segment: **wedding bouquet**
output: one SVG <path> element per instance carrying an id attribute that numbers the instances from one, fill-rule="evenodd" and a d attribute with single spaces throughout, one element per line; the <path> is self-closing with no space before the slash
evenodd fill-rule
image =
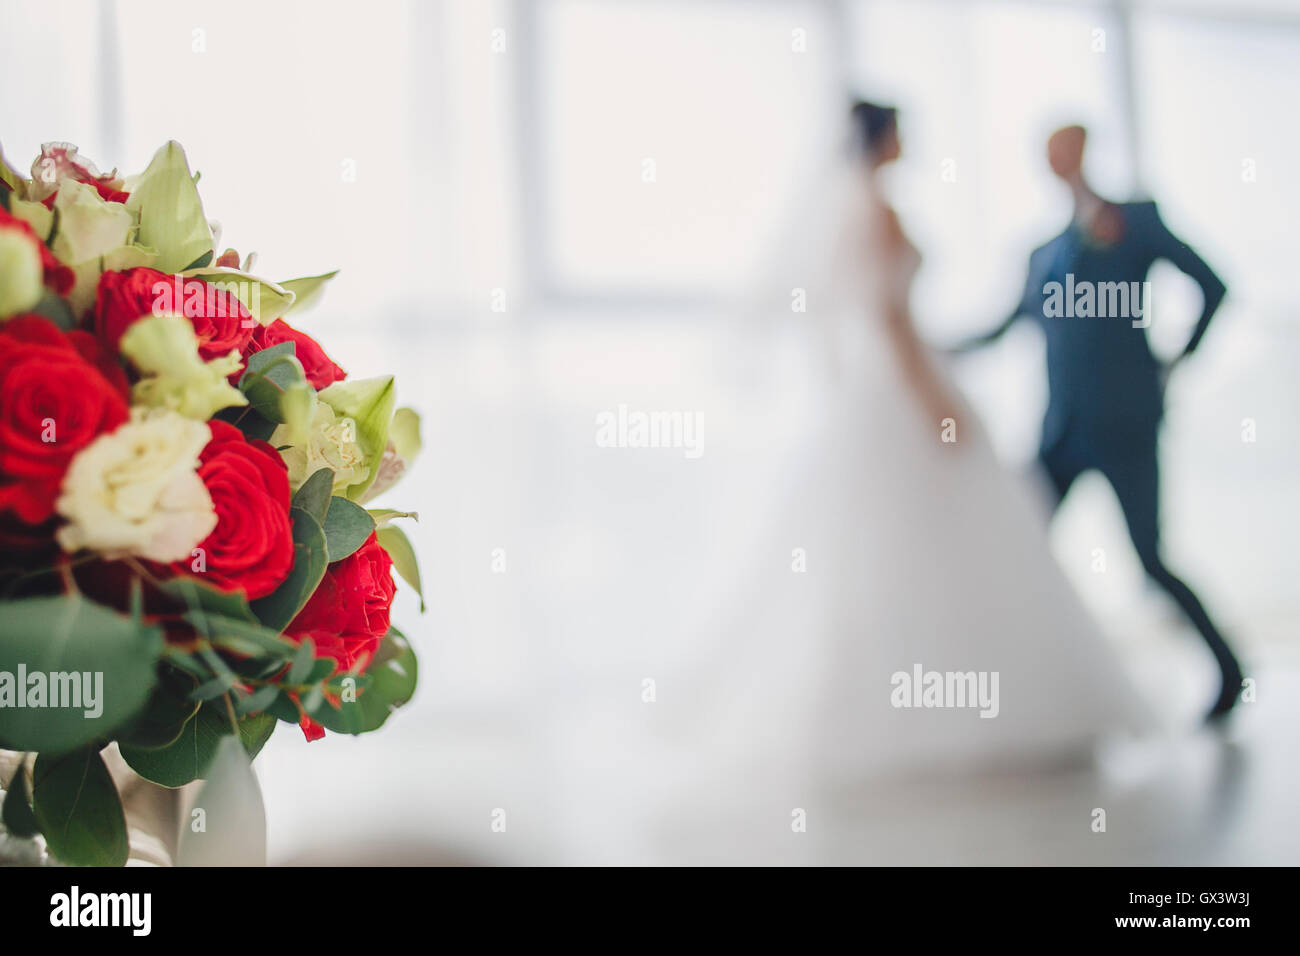
<path id="1" fill-rule="evenodd" d="M 232 250 L 216 256 L 220 227 L 209 223 L 182 148 L 172 141 L 134 178 L 100 173 L 68 144 L 46 144 L 26 179 L 0 158 L 0 748 L 25 753 L 5 793 L 0 819 L 10 839 L 43 837 L 49 852 L 64 864 L 122 864 L 129 852 L 123 809 L 102 752 L 112 745 L 135 774 L 164 788 L 178 788 L 207 775 L 219 753 L 255 757 L 280 720 L 297 724 L 310 742 L 329 731 L 357 734 L 377 729 L 414 692 L 417 670 L 411 646 L 389 620 L 395 571 L 419 593 L 419 577 L 411 544 L 394 521 L 414 514 L 364 506 L 403 475 L 419 451 L 418 416 L 396 404 L 392 377 L 351 380 L 314 340 L 288 323 L 318 296 L 332 274 L 277 282 L 258 277 Z"/>

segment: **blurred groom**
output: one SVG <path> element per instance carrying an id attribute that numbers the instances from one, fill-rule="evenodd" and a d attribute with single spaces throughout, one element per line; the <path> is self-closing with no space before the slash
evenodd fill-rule
<path id="1" fill-rule="evenodd" d="M 1025 294 L 1015 310 L 1000 326 L 960 347 L 962 351 L 995 341 L 1021 317 L 1034 317 L 1045 334 L 1050 395 L 1038 456 L 1055 489 L 1057 506 L 1080 474 L 1094 468 L 1106 477 L 1118 498 L 1132 540 L 1146 573 L 1178 603 L 1212 651 L 1221 671 L 1222 685 L 1206 719 L 1214 720 L 1228 714 L 1238 698 L 1242 675 L 1234 654 L 1191 589 L 1165 566 L 1160 555 L 1157 438 L 1163 411 L 1164 384 L 1172 367 L 1196 349 L 1225 293 L 1225 286 L 1207 264 L 1164 226 L 1154 202 L 1111 203 L 1094 193 L 1081 171 L 1087 132 L 1079 125 L 1059 130 L 1048 139 L 1048 158 L 1053 172 L 1072 190 L 1074 218 L 1064 231 L 1031 253 Z M 1203 293 L 1203 309 L 1188 343 L 1174 362 L 1163 367 L 1150 350 L 1146 334 L 1151 304 L 1145 294 L 1147 273 L 1156 259 L 1167 259 L 1195 281 Z"/>

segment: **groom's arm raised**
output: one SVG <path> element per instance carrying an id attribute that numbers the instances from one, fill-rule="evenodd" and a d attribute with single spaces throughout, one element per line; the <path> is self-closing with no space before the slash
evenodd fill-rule
<path id="1" fill-rule="evenodd" d="M 1032 292 L 1035 286 L 1033 262 L 1031 257 L 1031 263 L 1024 291 L 1015 308 L 995 327 L 977 335 L 970 337 L 944 349 L 947 353 L 955 355 L 965 354 L 994 343 L 1002 337 L 1018 320 L 1027 315 Z"/>
<path id="2" fill-rule="evenodd" d="M 1226 285 L 1203 259 L 1187 244 L 1172 233 L 1163 222 L 1153 202 L 1150 207 L 1153 248 L 1157 257 L 1166 259 L 1196 282 L 1203 293 L 1203 308 L 1195 327 L 1185 347 L 1175 360 L 1176 363 L 1191 354 L 1198 346 L 1226 293 Z"/>

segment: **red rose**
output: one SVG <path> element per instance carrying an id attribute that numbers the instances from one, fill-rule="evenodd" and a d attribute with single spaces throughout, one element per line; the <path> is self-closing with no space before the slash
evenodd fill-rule
<path id="1" fill-rule="evenodd" d="M 201 571 L 186 560 L 170 566 L 179 573 L 199 571 L 199 576 L 226 591 L 242 591 L 249 600 L 269 595 L 289 574 L 295 557 L 289 513 L 290 491 L 286 467 L 273 447 L 263 441 L 247 440 L 238 428 L 218 420 L 208 422 L 213 437 L 201 454 L 198 472 L 211 497 L 218 521 L 215 530 L 199 544 L 205 566 Z"/>
<path id="2" fill-rule="evenodd" d="M 51 517 L 65 471 L 74 454 L 98 436 L 117 427 L 129 418 L 128 402 L 77 346 L 88 347 L 84 337 L 69 337 L 43 316 L 27 315 L 12 318 L 0 326 L 0 512 L 10 511 L 27 524 L 38 524 Z"/>
<path id="3" fill-rule="evenodd" d="M 164 314 L 182 315 L 190 320 L 199 342 L 199 356 L 206 361 L 225 355 L 233 349 L 244 351 L 256 327 L 256 322 L 240 301 L 232 294 L 200 279 L 169 275 L 152 269 L 142 267 L 119 272 L 105 272 L 100 279 L 93 314 L 94 329 L 101 340 L 116 351 L 122 336 L 129 327 L 142 317 Z"/>
<path id="4" fill-rule="evenodd" d="M 372 657 L 389 628 L 389 613 L 395 590 L 391 572 L 392 560 L 378 542 L 373 532 L 359 550 L 349 556 L 329 565 L 322 581 L 305 606 L 285 630 L 286 636 L 299 641 L 308 636 L 313 638 L 317 658 L 329 657 L 337 661 L 340 670 L 349 670 L 359 659 Z"/>
<path id="5" fill-rule="evenodd" d="M 27 236 L 38 249 L 42 261 L 43 271 L 43 281 L 46 287 L 62 296 L 68 294 L 75 282 L 75 275 L 71 268 L 59 262 L 54 255 L 26 221 L 10 215 L 4 208 L 0 206 L 0 229 L 8 229 L 15 230 Z"/>
<path id="6" fill-rule="evenodd" d="M 309 336 L 293 328 L 280 317 L 269 325 L 255 328 L 246 355 L 288 341 L 294 343 L 296 356 L 303 367 L 308 381 L 317 391 L 346 378 L 346 373 L 328 357 L 319 344 Z"/>

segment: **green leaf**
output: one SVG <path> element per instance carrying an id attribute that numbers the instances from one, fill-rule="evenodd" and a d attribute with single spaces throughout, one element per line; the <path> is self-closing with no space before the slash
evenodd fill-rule
<path id="1" fill-rule="evenodd" d="M 240 739 L 250 759 L 256 758 L 270 738 L 274 732 L 277 722 L 273 715 L 265 713 L 259 713 L 244 717 L 238 722 Z"/>
<path id="2" fill-rule="evenodd" d="M 315 305 L 322 296 L 324 285 L 338 274 L 338 269 L 325 274 L 283 281 L 278 284 L 283 288 L 293 293 L 295 297 L 292 303 L 281 315 L 303 311 Z"/>
<path id="3" fill-rule="evenodd" d="M 232 728 L 223 703 L 202 706 L 185 726 L 177 741 L 165 748 L 149 749 L 121 746 L 122 756 L 129 766 L 142 777 L 164 787 L 175 789 L 205 775 L 223 738 L 232 735 Z M 269 715 L 259 714 L 238 720 L 239 736 L 250 756 L 256 756 L 274 731 L 275 719 Z"/>
<path id="4" fill-rule="evenodd" d="M 173 666 L 182 670 L 193 677 L 200 680 L 205 679 L 209 676 L 209 669 L 194 654 L 170 648 L 167 655 L 167 661 Z"/>
<path id="5" fill-rule="evenodd" d="M 280 692 L 279 687 L 273 684 L 267 684 L 256 691 L 251 695 L 239 701 L 236 708 L 238 714 L 242 716 L 264 712 L 275 700 Z"/>
<path id="6" fill-rule="evenodd" d="M 0 809 L 0 820 L 11 834 L 17 837 L 24 838 L 35 836 L 39 831 L 39 826 L 31 807 L 26 776 L 25 759 L 20 759 L 13 778 L 5 795 L 3 805 Z"/>
<path id="7" fill-rule="evenodd" d="M 214 417 L 237 427 L 249 440 L 268 441 L 279 424 L 270 421 L 246 405 L 241 407 L 224 409 L 218 412 Z"/>
<path id="8" fill-rule="evenodd" d="M 357 502 L 374 481 L 387 444 L 395 403 L 394 381 L 391 376 L 364 380 L 336 382 L 318 393 L 319 400 L 330 406 L 336 414 L 352 418 L 357 430 L 356 441 L 361 450 L 367 470 L 366 478 L 347 486 L 346 497 Z"/>
<path id="9" fill-rule="evenodd" d="M 137 243 L 156 249 L 159 255 L 154 267 L 165 273 L 179 272 L 213 249 L 212 235 L 204 214 L 200 198 L 183 150 L 174 140 L 159 149 L 143 174 L 131 186 L 126 208 L 138 218 Z"/>
<path id="10" fill-rule="evenodd" d="M 237 676 L 227 663 L 223 657 L 212 648 L 200 646 L 198 650 L 198 655 L 208 666 L 214 675 L 224 678 L 232 685 L 237 682 Z"/>
<path id="11" fill-rule="evenodd" d="M 297 707 L 285 691 L 281 690 L 273 702 L 267 707 L 265 712 L 282 721 L 293 724 L 298 724 L 300 720 L 300 714 Z"/>
<path id="12" fill-rule="evenodd" d="M 145 749 L 123 745 L 119 747 L 126 763 L 139 775 L 163 787 L 178 788 L 201 776 L 212 758 L 221 737 L 231 733 L 230 721 L 211 708 L 201 706 L 194 716 L 187 722 L 177 740 L 163 748 Z"/>
<path id="13" fill-rule="evenodd" d="M 332 469 L 322 467 L 308 477 L 293 496 L 292 505 L 305 511 L 323 525 L 330 505 L 334 473 Z"/>
<path id="14" fill-rule="evenodd" d="M 281 657 L 250 657 L 233 661 L 233 669 L 246 681 L 266 681 L 278 677 L 285 669 L 287 659 L 292 656 L 294 645 L 290 642 L 285 642 L 289 644 L 288 653 Z"/>
<path id="15" fill-rule="evenodd" d="M 163 647 L 162 631 L 75 594 L 0 602 L 0 699 L 5 719 L 0 724 L 0 748 L 55 753 L 72 751 L 96 739 L 107 738 L 144 707 L 156 680 L 155 663 Z M 20 693 L 31 703 L 32 677 L 40 673 L 47 688 L 45 703 L 50 704 L 56 687 L 62 698 L 75 688 L 77 698 L 87 688 L 96 699 L 92 708 L 84 698 L 75 706 L 17 708 L 12 706 Z M 18 686 L 20 670 L 27 675 L 27 687 Z M 80 675 L 93 675 L 89 681 Z"/>
<path id="16" fill-rule="evenodd" d="M 285 356 L 296 356 L 296 344 L 291 341 L 285 341 L 259 350 L 249 355 L 246 362 L 246 371 L 261 371 L 273 362 Z"/>
<path id="17" fill-rule="evenodd" d="M 306 603 L 324 576 L 328 561 L 327 547 L 324 531 L 317 520 L 301 509 L 291 507 L 290 516 L 292 521 L 295 558 L 293 568 L 284 582 L 271 594 L 253 602 L 252 608 L 259 620 L 268 627 L 280 631 L 289 624 Z"/>
<path id="18" fill-rule="evenodd" d="M 353 701 L 341 700 L 336 707 L 326 699 L 310 711 L 312 717 L 328 729 L 338 733 L 360 734 L 378 729 L 393 711 L 411 699 L 418 683 L 418 662 L 408 640 L 395 628 L 391 627 L 366 671 L 367 683 Z"/>
<path id="19" fill-rule="evenodd" d="M 208 613 L 220 618 L 257 622 L 243 594 L 237 591 L 225 591 L 193 577 L 177 577 L 158 585 L 158 590 L 178 600 L 200 620 Z"/>
<path id="20" fill-rule="evenodd" d="M 291 658 L 296 649 L 295 643 L 283 637 L 278 631 L 260 624 L 200 613 L 186 613 L 183 617 L 217 646 L 250 657 L 267 657 L 280 662 Z"/>
<path id="21" fill-rule="evenodd" d="M 198 701 L 208 700 L 224 695 L 233 685 L 232 677 L 219 676 L 204 683 L 191 692 L 191 699 Z"/>
<path id="22" fill-rule="evenodd" d="M 122 866 L 130 853 L 125 817 L 118 793 L 107 768 L 96 748 L 92 746 L 59 756 L 42 753 L 38 756 L 34 769 L 34 814 L 52 854 L 65 865 Z"/>
<path id="23" fill-rule="evenodd" d="M 316 659 L 304 680 L 303 684 L 315 684 L 324 681 L 333 675 L 337 667 L 337 662 L 331 658 L 325 657 Z"/>
<path id="24" fill-rule="evenodd" d="M 66 332 L 76 328 L 77 324 L 72 309 L 67 300 L 55 293 L 47 290 L 39 301 L 27 311 L 32 314 L 41 315 L 49 319 Z"/>
<path id="25" fill-rule="evenodd" d="M 402 529 L 394 525 L 387 525 L 376 531 L 378 543 L 387 551 L 393 562 L 393 566 L 406 583 L 412 587 L 420 598 L 422 612 L 425 608 L 417 559 L 413 547 Z"/>
<path id="26" fill-rule="evenodd" d="M 311 638 L 305 637 L 299 646 L 285 680 L 287 685 L 300 685 L 306 682 L 307 676 L 315 659 L 314 654 L 314 643 Z"/>
<path id="27" fill-rule="evenodd" d="M 187 271 L 200 269 L 210 265 L 214 257 L 213 250 L 210 249 L 187 266 L 181 271 Z"/>
<path id="28" fill-rule="evenodd" d="M 255 353 L 249 357 L 246 369 L 239 381 L 239 389 L 247 398 L 251 409 L 269 421 L 286 425 L 294 443 L 305 441 L 315 406 L 315 391 L 307 381 L 302 366 L 294 354 L 278 351 L 280 346 Z"/>
<path id="29" fill-rule="evenodd" d="M 189 697 L 197 684 L 193 676 L 164 665 L 160 671 L 159 681 L 141 713 L 117 735 L 122 746 L 150 749 L 168 746 L 178 739 L 186 724 L 194 715 L 200 704 Z"/>
<path id="30" fill-rule="evenodd" d="M 359 549 L 375 529 L 375 521 L 366 510 L 346 498 L 335 496 L 330 501 L 323 527 L 326 536 L 328 556 L 331 563 L 347 557 Z"/>

